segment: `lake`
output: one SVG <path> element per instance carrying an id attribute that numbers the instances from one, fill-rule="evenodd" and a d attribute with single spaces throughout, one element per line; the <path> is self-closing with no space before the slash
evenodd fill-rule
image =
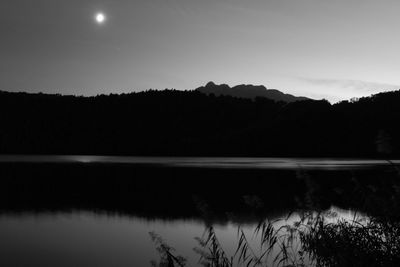
<path id="1" fill-rule="evenodd" d="M 329 170 L 346 169 L 374 168 L 383 166 L 400 165 L 400 160 L 364 159 L 307 158 L 250 158 L 218 157 L 138 157 L 106 156 L 84 155 L 2 155 L 0 158 L 0 163 L 21 163 L 25 162 L 32 163 L 81 163 L 120 164 L 141 164 L 161 166 L 192 167 L 217 168 L 248 168 L 252 169 L 256 168 L 267 169 L 324 169 Z"/>
<path id="2" fill-rule="evenodd" d="M 170 245 L 174 247 L 179 254 L 184 255 L 188 260 L 188 266 L 197 266 L 201 256 L 192 250 L 200 246 L 194 237 L 201 237 L 206 229 L 206 225 L 201 220 L 185 220 L 181 219 L 173 220 L 152 219 L 152 220 L 136 217 L 77 211 L 65 213 L 40 213 L 4 214 L 0 216 L 0 260 L 1 266 L 67 266 L 81 267 L 92 266 L 149 266 L 151 260 L 158 260 L 159 256 L 150 237 L 149 232 L 153 231 L 160 235 Z M 238 241 L 237 236 L 238 224 L 229 222 L 225 224 L 214 224 L 215 231 L 227 254 L 234 255 Z M 258 248 L 259 238 L 253 238 L 254 224 L 246 224 L 242 227 L 254 248 Z M 343 218 L 351 218 L 354 213 L 333 208 Z"/>
<path id="3" fill-rule="evenodd" d="M 200 245 L 194 237 L 201 237 L 211 226 L 227 255 L 234 255 L 239 242 L 238 227 L 245 233 L 255 250 L 259 247 L 260 237 L 253 234 L 257 225 L 262 220 L 269 220 L 278 228 L 286 223 L 292 224 L 305 212 L 323 211 L 336 214 L 334 218 L 350 220 L 356 216 L 378 216 L 381 211 L 380 205 L 388 206 L 386 201 L 393 199 L 392 188 L 398 185 L 398 161 L 346 159 L 217 158 L 167 158 L 80 156 L 0 156 L 0 266 L 150 266 L 150 260 L 160 261 L 160 255 L 148 232 L 155 232 L 169 245 L 175 248 L 175 253 L 188 259 L 188 266 L 199 266 L 200 254 L 192 250 Z"/>

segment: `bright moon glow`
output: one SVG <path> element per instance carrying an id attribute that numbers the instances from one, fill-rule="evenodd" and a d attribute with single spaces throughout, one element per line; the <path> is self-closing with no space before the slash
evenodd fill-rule
<path id="1" fill-rule="evenodd" d="M 98 24 L 101 24 L 105 22 L 106 18 L 104 14 L 103 13 L 99 13 L 97 14 L 96 15 L 96 20 Z"/>

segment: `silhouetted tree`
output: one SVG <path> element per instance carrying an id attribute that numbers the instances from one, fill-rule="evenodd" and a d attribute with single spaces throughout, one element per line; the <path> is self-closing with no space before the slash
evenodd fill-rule
<path id="1" fill-rule="evenodd" d="M 304 100 L 290 103 L 278 102 L 262 97 L 247 99 L 225 96 L 206 95 L 198 91 L 185 91 L 169 90 L 159 91 L 152 90 L 145 92 L 122 94 L 99 95 L 94 97 L 62 96 L 56 95 L 0 92 L 0 153 L 67 154 L 94 154 L 186 156 L 336 156 L 355 157 L 375 157 L 387 155 L 399 156 L 398 146 L 400 129 L 397 122 L 400 118 L 400 91 L 382 93 L 349 102 L 345 101 L 332 105 L 327 101 Z"/>

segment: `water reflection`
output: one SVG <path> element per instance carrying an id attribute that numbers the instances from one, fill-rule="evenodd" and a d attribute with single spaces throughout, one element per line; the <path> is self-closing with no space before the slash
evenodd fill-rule
<path id="1" fill-rule="evenodd" d="M 388 167 L 400 164 L 400 160 L 359 159 L 309 158 L 263 158 L 207 157 L 140 157 L 118 156 L 77 155 L 0 155 L 0 163 L 57 163 L 114 164 L 148 165 L 159 166 L 185 167 L 200 168 L 234 168 L 257 169 L 307 169 L 322 170 L 359 169 L 383 167 Z"/>
<path id="2" fill-rule="evenodd" d="M 193 239 L 212 227 L 227 255 L 233 255 L 240 239 L 237 234 L 239 225 L 256 249 L 260 240 L 253 238 L 255 226 L 261 221 L 287 217 L 290 211 L 296 211 L 285 221 L 274 221 L 274 227 L 278 228 L 286 223 L 293 224 L 306 212 L 336 211 L 340 216 L 331 219 L 341 218 L 348 222 L 354 215 L 353 209 L 372 218 L 374 223 L 368 225 L 374 232 L 367 232 L 346 224 L 338 224 L 338 228 L 327 226 L 328 234 L 343 243 L 334 249 L 343 253 L 357 253 L 368 261 L 397 258 L 391 255 L 400 255 L 399 244 L 400 185 L 399 174 L 395 165 L 383 168 L 337 169 L 299 169 L 200 167 L 187 168 L 170 163 L 166 166 L 146 164 L 87 164 L 100 158 L 80 158 L 80 163 L 66 162 L 61 158 L 57 158 L 62 164 L 39 161 L 13 162 L 8 161 L 0 164 L 0 266 L 148 266 L 150 260 L 159 258 L 148 232 L 152 231 L 158 234 L 181 255 L 188 258 L 190 266 L 195 266 L 200 256 L 191 250 L 200 244 Z M 311 236 L 318 246 L 308 248 L 316 253 L 332 240 L 319 240 L 321 228 L 311 228 L 316 235 Z M 372 252 L 378 257 L 368 258 L 369 252 L 365 243 L 361 248 L 352 246 L 359 244 L 358 240 L 372 240 L 380 250 Z M 220 159 L 219 164 L 264 164 L 262 158 L 252 163 L 247 159 L 234 163 L 235 159 Z M 383 240 L 389 240 L 395 245 L 387 258 L 382 248 L 387 245 Z M 339 235 L 344 229 L 358 235 Z M 193 164 L 193 159 L 183 159 L 186 163 Z M 211 159 L 204 159 L 203 163 L 212 164 Z M 359 238 L 360 231 L 367 235 Z M 327 255 L 335 255 L 329 249 Z"/>
<path id="3" fill-rule="evenodd" d="M 193 239 L 192 234 L 197 232 L 202 226 L 198 223 L 182 221 L 168 222 L 163 221 L 151 222 L 138 218 L 102 215 L 86 212 L 73 212 L 75 213 L 9 215 L 0 217 L 0 266 L 7 266 L 89 266 L 148 266 L 151 259 L 158 256 L 148 236 L 149 231 L 156 229 L 168 239 L 173 237 L 172 242 L 177 248 L 182 249 L 183 253 L 189 252 L 185 246 Z"/>
<path id="4" fill-rule="evenodd" d="M 0 266 L 63 266 L 67 267 L 92 266 L 149 266 L 151 260 L 157 260 L 159 256 L 148 234 L 152 230 L 159 235 L 180 254 L 185 256 L 188 260 L 188 266 L 197 266 L 200 256 L 192 250 L 199 245 L 194 238 L 202 236 L 206 228 L 205 222 L 198 220 L 149 220 L 138 217 L 122 216 L 89 212 L 75 211 L 68 213 L 40 213 L 4 214 L 0 216 Z M 237 230 L 240 225 L 230 222 L 224 225 L 215 224 L 214 228 L 217 236 L 227 255 L 234 255 L 238 241 Z M 254 248 L 258 248 L 261 236 L 254 236 L 255 223 L 241 224 L 241 228 L 248 237 L 251 244 Z M 299 218 L 299 214 L 292 214 L 288 220 L 280 220 L 275 222 L 276 229 L 287 223 L 291 224 Z M 352 218 L 354 213 L 334 208 L 340 218 Z M 274 220 L 278 218 L 270 218 Z"/>

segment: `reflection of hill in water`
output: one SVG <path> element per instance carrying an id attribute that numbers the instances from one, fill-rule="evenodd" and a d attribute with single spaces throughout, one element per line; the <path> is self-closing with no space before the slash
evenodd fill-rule
<path id="1" fill-rule="evenodd" d="M 0 207 L 3 213 L 26 211 L 53 211 L 86 210 L 134 215 L 150 219 L 199 219 L 222 223 L 229 221 L 244 222 L 256 221 L 260 217 L 275 217 L 297 209 L 326 209 L 333 205 L 377 214 L 388 209 L 398 209 L 398 176 L 394 168 L 369 170 L 341 171 L 321 171 L 241 169 L 183 168 L 166 167 L 158 168 L 137 165 L 119 164 L 40 164 L 36 163 L 14 164 L 1 164 Z"/>

